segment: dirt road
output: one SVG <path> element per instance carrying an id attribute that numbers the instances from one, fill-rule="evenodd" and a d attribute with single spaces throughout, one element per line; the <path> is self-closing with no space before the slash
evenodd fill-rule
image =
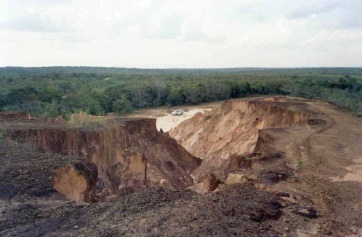
<path id="1" fill-rule="evenodd" d="M 150 118 L 157 118 L 156 126 L 158 130 L 162 129 L 164 132 L 168 132 L 173 128 L 177 126 L 182 122 L 190 118 L 196 114 L 200 112 L 200 113 L 204 113 L 205 111 L 209 111 L 216 107 L 221 105 L 224 102 L 214 102 L 198 105 L 190 106 L 181 106 L 183 107 L 178 106 L 170 108 L 168 107 L 164 107 L 149 109 L 147 109 L 136 111 L 129 115 L 124 117 L 131 118 L 139 118 L 143 117 Z M 171 112 L 178 109 L 183 109 L 184 111 L 183 115 L 171 116 Z"/>

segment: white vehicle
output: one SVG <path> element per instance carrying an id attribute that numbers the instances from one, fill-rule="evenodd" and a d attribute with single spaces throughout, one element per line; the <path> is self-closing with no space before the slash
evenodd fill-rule
<path id="1" fill-rule="evenodd" d="M 180 110 L 176 110 L 171 113 L 171 115 L 176 116 L 182 115 L 184 112 L 184 110 L 182 109 L 178 109 Z"/>

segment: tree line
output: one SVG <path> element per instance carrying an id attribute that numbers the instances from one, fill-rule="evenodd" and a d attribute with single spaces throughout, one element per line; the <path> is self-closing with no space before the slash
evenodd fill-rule
<path id="1" fill-rule="evenodd" d="M 0 82 L 5 85 L 0 95 L 0 110 L 22 110 L 29 111 L 33 116 L 53 117 L 62 116 L 66 117 L 73 113 L 84 112 L 95 115 L 104 115 L 109 113 L 126 114 L 136 109 L 164 106 L 171 106 L 189 104 L 197 104 L 207 102 L 261 95 L 289 95 L 310 98 L 324 99 L 350 109 L 356 115 L 361 115 L 361 78 L 347 75 L 329 78 L 320 74 L 296 75 L 285 75 L 273 74 L 269 75 L 251 74 L 247 77 L 220 75 L 201 76 L 195 75 L 190 76 L 162 74 L 151 75 L 141 74 L 117 75 L 93 73 L 52 73 L 43 75 L 26 74 L 22 75 L 9 75 L 0 77 Z"/>

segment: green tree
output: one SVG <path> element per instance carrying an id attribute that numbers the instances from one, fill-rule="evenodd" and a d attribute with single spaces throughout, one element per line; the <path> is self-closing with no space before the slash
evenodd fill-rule
<path id="1" fill-rule="evenodd" d="M 123 97 L 123 98 L 116 100 L 113 102 L 112 107 L 113 112 L 117 113 L 118 114 L 126 114 L 132 112 L 133 108 L 131 103 L 127 98 Z"/>
<path id="2" fill-rule="evenodd" d="M 183 104 L 185 101 L 185 96 L 181 87 L 172 87 L 171 85 L 170 91 L 168 95 L 168 96 L 167 100 L 169 104 L 173 106 L 176 105 Z"/>
<path id="3" fill-rule="evenodd" d="M 97 99 L 92 97 L 90 91 L 88 90 L 84 90 L 72 95 L 68 96 L 64 101 L 63 105 L 66 109 L 67 113 L 76 113 L 80 111 L 83 111 L 90 114 L 95 115 L 102 115 L 105 113 L 100 103 Z"/>
<path id="4" fill-rule="evenodd" d="M 241 97 L 242 93 L 240 86 L 235 82 L 231 82 L 230 87 L 230 97 L 233 98 L 237 98 Z"/>
<path id="5" fill-rule="evenodd" d="M 34 101 L 38 100 L 38 95 L 39 93 L 35 88 L 31 87 L 23 87 L 25 88 L 21 88 L 11 89 L 7 96 L 7 104 L 13 104 L 17 105 L 22 103 L 25 102 Z"/>
<path id="6" fill-rule="evenodd" d="M 61 94 L 59 89 L 50 86 L 46 86 L 41 89 L 39 93 L 39 99 L 43 102 L 51 103 L 54 100 L 60 100 L 61 98 Z"/>
<path id="7" fill-rule="evenodd" d="M 0 111 L 2 111 L 6 104 L 4 99 L 0 97 Z"/>

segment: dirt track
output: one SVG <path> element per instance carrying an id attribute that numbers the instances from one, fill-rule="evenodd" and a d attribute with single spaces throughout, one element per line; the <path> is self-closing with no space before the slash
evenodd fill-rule
<path id="1" fill-rule="evenodd" d="M 158 130 L 162 129 L 164 132 L 168 132 L 173 128 L 177 126 L 182 122 L 192 117 L 199 112 L 203 113 L 211 110 L 221 105 L 224 102 L 211 102 L 213 103 L 208 103 L 200 105 L 188 106 L 181 106 L 183 107 L 178 106 L 170 108 L 166 107 L 157 108 L 153 109 L 147 109 L 136 111 L 133 113 L 124 117 L 128 118 L 157 118 L 157 128 Z M 184 114 L 177 116 L 171 116 L 171 112 L 177 109 L 184 109 Z"/>
<path id="2" fill-rule="evenodd" d="M 322 214 L 321 218 L 317 221 L 309 226 L 311 232 L 319 229 L 318 233 L 336 236 L 343 236 L 347 234 L 348 230 L 354 232 L 355 236 L 362 236 L 362 179 L 360 179 L 362 172 L 362 168 L 358 164 L 362 157 L 362 126 L 361 119 L 351 116 L 345 111 L 337 109 L 328 103 L 316 101 L 307 101 L 306 110 L 317 114 L 320 118 L 325 119 L 326 123 L 321 125 L 314 132 L 304 131 L 297 129 L 294 131 L 297 135 L 289 136 L 285 134 L 277 134 L 278 138 L 274 144 L 274 148 L 285 154 L 285 158 L 291 166 L 294 163 L 297 167 L 296 156 L 300 161 L 301 166 L 296 168 L 295 182 L 290 181 L 278 184 L 275 188 L 282 190 L 292 190 L 303 199 L 307 200 L 318 208 Z M 289 137 L 300 138 L 300 140 L 294 138 L 292 143 Z"/>

